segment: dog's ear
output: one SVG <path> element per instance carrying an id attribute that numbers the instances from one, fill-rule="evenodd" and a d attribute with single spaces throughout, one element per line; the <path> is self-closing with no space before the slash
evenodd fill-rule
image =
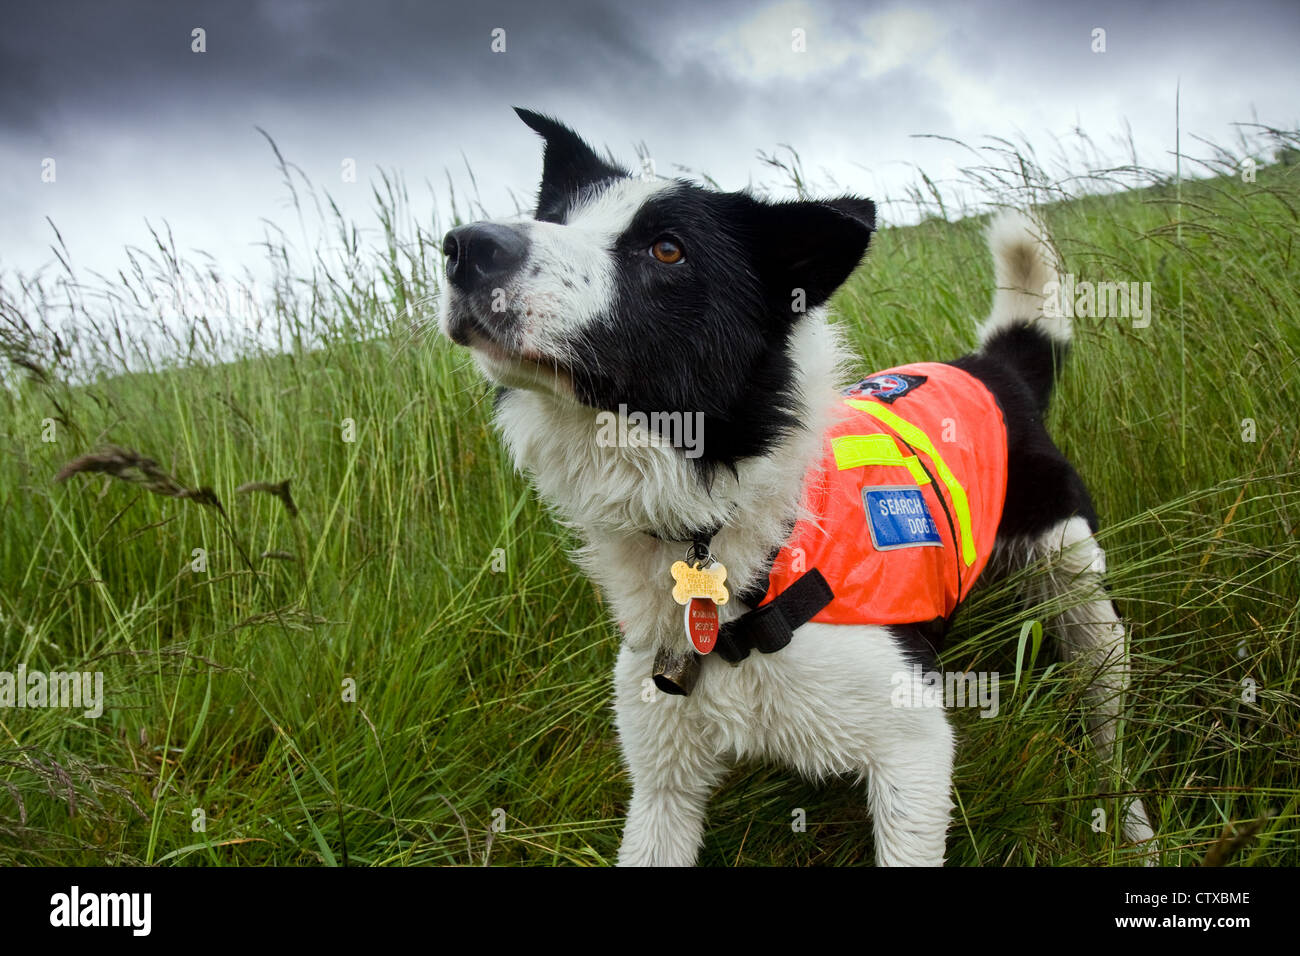
<path id="1" fill-rule="evenodd" d="M 824 201 L 755 202 L 749 232 L 755 262 L 767 288 L 788 305 L 793 318 L 826 302 L 855 269 L 865 253 L 876 224 L 874 203 L 868 199 L 846 196 Z"/>
<path id="2" fill-rule="evenodd" d="M 628 173 L 612 165 L 601 157 L 571 129 L 554 119 L 516 106 L 515 111 L 525 124 L 544 138 L 543 172 L 535 217 L 540 220 L 560 221 L 568 203 L 582 188 L 604 180 L 627 177 Z"/>

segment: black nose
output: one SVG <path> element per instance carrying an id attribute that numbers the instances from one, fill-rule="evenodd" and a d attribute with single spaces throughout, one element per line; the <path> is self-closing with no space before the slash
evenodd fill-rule
<path id="1" fill-rule="evenodd" d="M 447 256 L 446 275 L 452 285 L 466 293 L 489 287 L 504 279 L 524 261 L 528 247 L 528 241 L 519 231 L 507 226 L 490 223 L 478 223 L 456 228 L 447 233 L 443 242 L 443 252 Z"/>

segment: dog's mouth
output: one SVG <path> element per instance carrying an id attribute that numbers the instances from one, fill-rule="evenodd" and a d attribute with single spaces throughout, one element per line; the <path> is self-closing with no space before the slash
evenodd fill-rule
<path id="1" fill-rule="evenodd" d="M 507 336 L 483 321 L 470 309 L 461 307 L 454 312 L 448 327 L 448 335 L 453 341 L 470 349 L 488 376 L 498 385 L 548 391 L 568 397 L 573 397 L 573 380 L 571 370 L 560 360 L 533 347 L 527 347 L 511 341 L 515 336 Z"/>
<path id="2" fill-rule="evenodd" d="M 548 356 L 535 349 L 513 350 L 502 345 L 496 341 L 480 334 L 472 334 L 467 346 L 484 358 L 497 365 L 514 366 L 535 371 L 567 376 L 570 372 L 558 360 Z"/>

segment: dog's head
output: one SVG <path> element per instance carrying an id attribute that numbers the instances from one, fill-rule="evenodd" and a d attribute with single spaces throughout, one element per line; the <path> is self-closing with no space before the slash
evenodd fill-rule
<path id="1" fill-rule="evenodd" d="M 820 307 L 859 264 L 876 224 L 872 201 L 848 196 L 825 201 L 768 202 L 742 192 L 718 192 L 682 181 L 635 177 L 598 155 L 573 131 L 553 119 L 517 109 L 522 120 L 545 139 L 542 181 L 534 216 L 460 226 L 445 236 L 446 276 L 439 321 L 444 334 L 471 349 L 487 377 L 500 386 L 538 390 L 600 410 L 702 416 L 706 435 L 701 463 L 733 465 L 738 459 L 765 451 L 795 420 L 794 364 L 787 350 L 791 330 L 805 312 Z"/>

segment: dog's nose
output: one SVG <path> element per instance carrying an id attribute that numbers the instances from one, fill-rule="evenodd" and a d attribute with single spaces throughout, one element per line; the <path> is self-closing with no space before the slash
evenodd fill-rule
<path id="1" fill-rule="evenodd" d="M 477 223 L 456 228 L 447 233 L 443 242 L 443 252 L 447 256 L 446 275 L 454 287 L 466 292 L 491 287 L 492 283 L 499 282 L 523 263 L 528 247 L 528 241 L 518 230 L 503 225 L 490 223 Z"/>

